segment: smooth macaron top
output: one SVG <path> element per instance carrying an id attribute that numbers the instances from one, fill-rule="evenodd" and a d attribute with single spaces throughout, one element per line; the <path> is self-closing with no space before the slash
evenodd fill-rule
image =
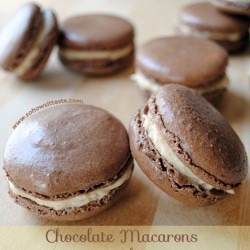
<path id="1" fill-rule="evenodd" d="M 67 104 L 51 107 L 43 110 L 29 117 L 16 128 L 10 137 L 7 143 L 4 155 L 4 166 L 11 181 L 17 186 L 29 191 L 48 196 L 52 196 L 65 193 L 70 193 L 88 189 L 114 178 L 121 170 L 125 165 L 129 158 L 130 154 L 127 132 L 122 123 L 109 113 L 99 108 L 92 106 L 80 104 Z"/>
<path id="2" fill-rule="evenodd" d="M 30 3 L 24 5 L 17 10 L 9 20 L 3 27 L 0 32 L 0 65 L 5 69 L 11 71 L 18 67 L 24 59 L 27 54 L 31 49 L 33 44 L 35 43 L 36 39 L 39 34 L 40 29 L 42 25 L 42 18 L 40 12 L 40 8 L 34 4 Z"/>
<path id="3" fill-rule="evenodd" d="M 216 109 L 202 97 L 193 90 L 184 86 L 173 84 L 163 86 L 156 94 L 151 97 L 148 103 L 148 109 L 155 121 L 161 129 L 166 140 L 179 159 L 199 177 L 203 180 L 215 187 L 223 189 L 228 186 L 228 190 L 231 185 L 238 184 L 246 177 L 248 169 L 246 152 L 242 143 L 237 135 L 228 123 Z"/>
<path id="4" fill-rule="evenodd" d="M 138 49 L 136 62 L 138 69 L 148 77 L 153 78 L 160 83 L 176 83 L 188 86 L 196 87 L 209 84 L 224 75 L 228 60 L 227 52 L 221 47 L 213 42 L 203 39 L 188 37 L 172 36 L 174 37 L 164 37 L 152 40 L 146 43 Z"/>
<path id="5" fill-rule="evenodd" d="M 198 3 L 188 5 L 181 10 L 179 16 L 179 20 L 184 24 L 192 26 L 201 29 L 208 30 L 216 32 L 221 32 L 225 33 L 230 32 L 248 32 L 249 25 L 249 21 L 245 18 L 237 17 L 220 12 L 218 9 L 208 2 L 204 2 Z"/>
<path id="6" fill-rule="evenodd" d="M 88 14 L 90 15 L 85 15 L 73 17 L 68 19 L 61 25 L 61 31 L 60 46 L 73 49 L 84 49 L 95 50 L 100 49 L 100 50 L 120 48 L 121 46 L 125 46 L 133 41 L 134 34 L 134 30 L 132 25 L 126 20 L 120 17 L 102 14 Z"/>

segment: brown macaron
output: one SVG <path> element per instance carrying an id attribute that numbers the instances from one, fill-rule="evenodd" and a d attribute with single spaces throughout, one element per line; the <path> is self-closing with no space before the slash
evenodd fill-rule
<path id="1" fill-rule="evenodd" d="M 140 89 L 149 97 L 153 93 L 157 91 L 162 85 L 173 83 L 184 85 L 193 88 L 214 104 L 218 104 L 218 103 L 226 89 L 228 84 L 228 80 L 225 72 L 227 67 L 228 59 L 227 53 L 222 47 L 211 41 L 203 39 L 179 36 L 174 36 L 172 37 L 167 37 L 157 38 L 147 42 L 138 49 L 136 57 L 136 73 L 131 77 L 135 81 Z"/>
<path id="2" fill-rule="evenodd" d="M 12 198 L 20 205 L 42 217 L 54 220 L 80 220 L 96 215 L 113 204 L 120 196 L 130 179 L 133 169 L 133 162 L 130 152 L 127 132 L 121 122 L 108 112 L 93 106 L 81 104 L 64 104 L 47 108 L 34 114 L 27 118 L 14 130 L 7 143 L 4 155 L 4 167 L 9 185 L 9 191 Z"/>
<path id="3" fill-rule="evenodd" d="M 240 51 L 247 47 L 249 38 L 249 19 L 241 17 L 229 15 L 219 11 L 218 9 L 208 2 L 204 2 L 200 3 L 196 3 L 188 5 L 181 9 L 179 16 L 179 23 L 177 29 L 178 34 L 208 39 L 215 41 L 222 46 L 228 51 L 232 53 Z"/>
<path id="4" fill-rule="evenodd" d="M 160 188 L 165 192 L 178 200 L 188 204 L 201 206 L 213 204 L 228 195 L 234 195 L 234 189 L 246 178 L 248 170 L 246 153 L 243 145 L 239 138 L 229 124 L 215 108 L 201 96 L 190 88 L 183 86 L 174 84 L 170 84 L 162 87 L 158 92 L 151 96 L 146 106 L 140 109 L 131 122 L 129 135 L 132 154 L 143 172 Z"/>
<path id="5" fill-rule="evenodd" d="M 29 3 L 20 7 L 3 27 L 0 32 L 0 65 L 4 70 L 9 71 L 24 80 L 31 80 L 37 77 L 41 73 L 45 66 L 53 47 L 57 41 L 58 31 L 57 21 L 53 12 L 49 9 L 41 9 L 37 4 Z"/>
<path id="6" fill-rule="evenodd" d="M 220 10 L 226 13 L 240 15 L 250 15 L 250 1 L 248 0 L 211 0 L 210 2 L 216 7 Z"/>
<path id="7" fill-rule="evenodd" d="M 61 25 L 61 33 L 59 43 L 60 47 L 59 52 L 59 57 L 61 61 L 65 66 L 74 71 L 83 74 L 101 75 L 113 73 L 125 68 L 132 63 L 133 59 L 134 45 L 134 27 L 126 20 L 116 16 L 101 14 L 91 14 L 87 15 L 76 16 L 68 19 Z"/>

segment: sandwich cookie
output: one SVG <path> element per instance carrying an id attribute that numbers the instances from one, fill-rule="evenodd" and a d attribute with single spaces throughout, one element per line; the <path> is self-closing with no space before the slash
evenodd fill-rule
<path id="1" fill-rule="evenodd" d="M 237 52 L 244 49 L 248 45 L 249 31 L 249 20 L 246 18 L 228 15 L 219 11 L 218 9 L 211 4 L 207 2 L 197 3 L 189 5 L 185 7 L 180 11 L 179 18 L 179 23 L 176 31 L 180 34 L 190 36 L 214 40 L 222 46 L 227 50 L 232 53 Z"/>
<path id="2" fill-rule="evenodd" d="M 240 15 L 250 15 L 250 1 L 248 0 L 211 0 L 211 3 L 220 10 L 226 13 Z"/>
<path id="3" fill-rule="evenodd" d="M 139 111 L 132 120 L 129 134 L 132 153 L 139 166 L 146 175 L 159 187 L 165 192 L 178 200 L 189 204 L 202 206 L 214 204 L 219 200 L 229 195 L 233 195 L 237 186 L 246 178 L 248 169 L 247 164 L 247 156 L 243 145 L 239 138 L 228 123 L 212 105 L 190 88 L 183 86 L 174 84 L 170 84 L 162 87 L 158 92 L 151 96 L 146 106 Z"/>
<path id="4" fill-rule="evenodd" d="M 159 89 L 163 85 L 173 83 L 184 85 L 195 89 L 197 92 L 205 97 L 214 104 L 218 103 L 226 89 L 228 84 L 228 80 L 225 72 L 228 61 L 228 56 L 226 51 L 220 46 L 213 42 L 208 40 L 189 37 L 175 36 L 177 37 L 164 37 L 155 39 L 148 42 L 139 48 L 136 57 L 136 72 L 132 77 L 139 87 L 148 97 Z"/>
<path id="5" fill-rule="evenodd" d="M 134 30 L 132 25 L 126 20 L 116 16 L 100 14 L 92 15 L 85 15 L 73 17 L 65 21 L 62 25 L 59 43 L 60 47 L 59 52 L 59 58 L 64 65 L 70 69 L 79 73 L 97 75 L 114 73 L 128 66 L 132 62 L 134 49 Z"/>
<path id="6" fill-rule="evenodd" d="M 31 80 L 37 77 L 41 73 L 45 66 L 51 52 L 57 40 L 58 34 L 58 28 L 56 18 L 53 12 L 49 9 L 42 9 L 35 4 L 30 3 L 24 5 L 18 9 L 10 19 L 3 27 L 0 32 L 0 65 L 4 70 L 9 71 L 16 75 L 18 77 L 24 80 Z"/>
<path id="7" fill-rule="evenodd" d="M 69 221 L 85 219 L 99 213 L 113 204 L 120 196 L 130 179 L 133 169 L 133 162 L 130 152 L 127 132 L 122 123 L 109 113 L 93 106 L 74 104 L 67 104 L 47 108 L 31 116 L 24 121 L 14 130 L 7 143 L 4 155 L 4 166 L 9 186 L 10 195 L 17 203 L 38 215 L 48 219 Z"/>

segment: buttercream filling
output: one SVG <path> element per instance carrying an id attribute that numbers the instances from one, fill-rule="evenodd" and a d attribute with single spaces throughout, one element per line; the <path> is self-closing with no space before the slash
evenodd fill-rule
<path id="1" fill-rule="evenodd" d="M 223 41 L 236 42 L 241 40 L 244 35 L 244 34 L 236 32 L 229 33 L 229 34 L 211 31 L 202 31 L 192 27 L 182 24 L 181 23 L 178 27 L 182 34 L 189 36 L 193 36 L 195 37 L 209 39 L 219 41 Z"/>
<path id="2" fill-rule="evenodd" d="M 140 89 L 148 90 L 149 91 L 153 93 L 158 91 L 161 86 L 161 85 L 158 84 L 148 79 L 144 74 L 139 71 L 136 71 L 132 76 L 131 74 L 131 79 L 137 84 Z"/>
<path id="3" fill-rule="evenodd" d="M 137 72 L 131 76 L 131 78 L 134 82 L 135 81 L 139 88 L 146 90 L 147 90 L 153 93 L 159 90 L 159 88 L 163 85 L 158 84 L 147 78 L 144 74 L 139 71 L 135 71 Z M 229 81 L 226 75 L 222 78 L 221 78 L 212 85 L 208 87 L 202 87 L 192 88 L 195 89 L 199 94 L 203 95 L 204 94 L 210 93 L 217 90 L 226 89 L 229 83 Z"/>
<path id="4" fill-rule="evenodd" d="M 132 46 L 131 44 L 119 49 L 109 50 L 76 50 L 68 49 L 64 48 L 59 50 L 60 55 L 66 59 L 71 60 L 89 61 L 90 60 L 111 60 L 113 61 L 127 56 L 131 53 L 133 49 L 133 44 Z"/>
<path id="5" fill-rule="evenodd" d="M 175 154 L 170 147 L 164 138 L 161 131 L 160 130 L 154 121 L 151 114 L 149 112 L 147 115 L 143 115 L 144 120 L 143 125 L 148 137 L 161 156 L 178 171 L 188 179 L 193 186 L 199 190 L 201 188 L 207 191 L 209 191 L 213 189 L 218 189 L 207 183 L 202 180 L 197 176 L 187 167 L 185 165 Z M 224 191 L 231 194 L 234 194 L 234 190 L 232 188 L 231 190 Z"/>
<path id="6" fill-rule="evenodd" d="M 10 189 L 16 196 L 20 196 L 29 199 L 42 206 L 44 206 L 55 209 L 56 210 L 62 210 L 67 208 L 80 207 L 85 205 L 93 201 L 101 200 L 104 196 L 108 195 L 111 191 L 119 187 L 127 181 L 130 177 L 132 173 L 133 167 L 133 161 L 129 161 L 128 165 L 124 173 L 113 183 L 107 186 L 101 187 L 80 195 L 69 198 L 54 201 L 41 199 L 33 196 L 27 193 L 21 189 L 16 187 L 9 179 L 8 181 Z"/>
<path id="7" fill-rule="evenodd" d="M 210 86 L 208 87 L 202 87 L 192 88 L 195 89 L 199 94 L 203 95 L 206 94 L 219 90 L 225 89 L 227 88 L 229 84 L 229 80 L 226 74 L 225 75 Z"/>
<path id="8" fill-rule="evenodd" d="M 38 37 L 31 50 L 27 55 L 23 61 L 14 71 L 15 74 L 19 76 L 21 76 L 25 74 L 33 65 L 39 55 L 41 47 L 43 46 L 44 41 L 47 37 L 51 29 L 51 25 L 53 21 L 53 15 L 51 10 L 47 9 L 42 13 L 43 19 L 43 26 Z"/>

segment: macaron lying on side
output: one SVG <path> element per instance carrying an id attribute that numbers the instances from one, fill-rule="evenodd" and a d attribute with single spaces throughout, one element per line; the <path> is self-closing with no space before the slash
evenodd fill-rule
<path id="1" fill-rule="evenodd" d="M 83 74 L 100 75 L 111 74 L 123 69 L 131 64 L 133 60 L 134 48 L 134 29 L 131 23 L 124 19 L 116 16 L 104 14 L 87 14 L 89 15 L 74 16 L 64 21 L 61 27 L 61 33 L 59 41 L 59 59 L 65 66 L 74 71 Z"/>
<path id="2" fill-rule="evenodd" d="M 196 205 L 200 206 L 211 205 L 224 198 L 235 193 L 235 188 L 246 178 L 248 170 L 246 153 L 243 145 L 239 138 L 228 123 L 215 108 L 202 97 L 193 90 L 184 86 L 173 84 L 169 84 L 164 86 L 156 93 L 151 96 L 146 106 L 140 109 L 131 122 L 129 135 L 131 150 L 135 160 L 144 173 L 160 188 L 165 192 L 178 200 L 188 204 Z"/>
<path id="3" fill-rule="evenodd" d="M 31 80 L 36 78 L 43 70 L 53 48 L 57 41 L 58 33 L 58 27 L 56 18 L 51 9 L 41 9 L 37 4 L 29 3 L 22 6 L 13 14 L 9 20 L 0 31 L 0 66 L 5 70 L 11 72 L 23 80 Z"/>
<path id="4" fill-rule="evenodd" d="M 222 47 L 211 41 L 203 39 L 189 37 L 175 36 L 171 36 L 152 39 L 138 48 L 136 55 L 136 71 L 132 78 L 135 81 L 139 88 L 148 97 L 159 89 L 162 85 L 174 83 L 184 85 L 192 88 L 202 95 L 215 105 L 218 105 L 229 83 L 226 73 L 226 69 L 228 61 L 228 54 Z"/>
<path id="5" fill-rule="evenodd" d="M 98 214 L 109 207 L 117 201 L 130 180 L 133 169 L 133 161 L 130 151 L 127 131 L 118 119 L 109 113 L 97 107 L 81 104 L 67 104 L 52 107 L 42 110 L 26 119 L 14 130 L 7 143 L 4 155 L 4 165 L 11 197 L 20 205 L 40 216 L 48 219 L 69 221 L 70 220 L 82 220 Z"/>

